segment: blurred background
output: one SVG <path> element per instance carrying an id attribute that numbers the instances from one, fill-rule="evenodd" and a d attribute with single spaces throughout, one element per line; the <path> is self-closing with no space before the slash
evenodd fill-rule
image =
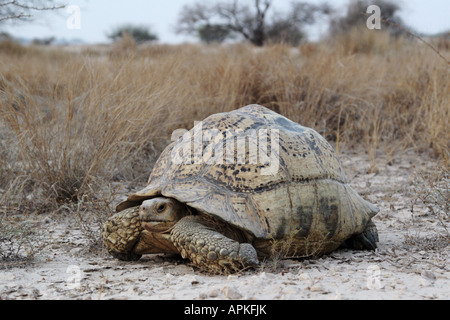
<path id="1" fill-rule="evenodd" d="M 235 3 L 232 1 L 169 0 L 165 1 L 134 0 L 125 2 L 116 0 L 31 1 L 18 1 L 0 0 L 0 12 L 4 18 L 9 16 L 5 12 L 8 6 L 12 11 L 12 16 L 23 13 L 22 19 L 8 19 L 0 22 L 0 32 L 4 32 L 24 43 L 36 40 L 45 40 L 52 39 L 52 43 L 61 44 L 73 43 L 78 44 L 83 43 L 92 44 L 107 43 L 111 40 L 109 35 L 122 26 L 138 26 L 147 30 L 157 36 L 159 43 L 176 44 L 199 41 L 199 35 L 194 32 L 179 32 L 186 20 L 203 18 L 203 23 L 222 24 L 228 22 L 216 14 L 218 10 L 210 9 L 216 4 L 224 6 Z M 266 17 L 267 22 L 289 17 L 296 5 L 301 4 L 301 8 L 305 9 L 307 5 L 327 7 L 327 14 L 311 21 L 304 18 L 301 23 L 308 39 L 314 41 L 326 36 L 330 29 L 330 22 L 346 15 L 351 8 L 366 8 L 371 4 L 378 4 L 382 7 L 392 5 L 386 10 L 396 9 L 388 14 L 390 19 L 394 17 L 418 34 L 431 36 L 450 31 L 450 20 L 448 16 L 450 9 L 450 2 L 446 0 L 436 0 L 378 1 L 339 0 L 324 2 L 312 0 L 300 1 L 277 0 L 272 1 Z M 254 0 L 241 0 L 236 2 L 239 10 L 246 6 L 251 15 L 255 7 Z M 12 2 L 38 8 L 50 8 L 64 6 L 56 10 L 28 10 L 23 7 L 7 4 Z M 74 15 L 78 20 L 78 25 L 74 25 Z M 72 19 L 72 26 L 68 26 L 68 21 Z M 234 41 L 239 41 L 240 37 L 234 37 Z M 259 5 L 263 8 L 264 0 Z M 198 22 L 197 27 L 203 24 Z"/>

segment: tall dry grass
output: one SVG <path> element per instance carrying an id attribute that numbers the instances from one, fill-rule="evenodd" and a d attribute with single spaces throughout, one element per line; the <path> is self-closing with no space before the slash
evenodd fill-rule
<path id="1" fill-rule="evenodd" d="M 194 122 L 214 113 L 235 109 L 251 103 L 259 103 L 285 115 L 295 121 L 314 128 L 335 144 L 338 150 L 355 147 L 368 152 L 373 160 L 380 151 L 392 157 L 400 156 L 403 149 L 412 148 L 420 152 L 431 152 L 448 166 L 450 133 L 449 125 L 450 69 L 436 54 L 419 43 L 373 33 L 351 33 L 328 43 L 304 45 L 297 49 L 279 45 L 258 49 L 245 45 L 217 46 L 198 46 L 192 45 L 139 47 L 132 43 L 122 43 L 113 47 L 89 48 L 80 52 L 47 48 L 23 48 L 0 52 L 0 191 L 0 211 L 28 202 L 43 201 L 42 211 L 49 205 L 53 208 L 61 201 L 81 199 L 81 195 L 96 194 L 110 181 L 134 181 L 138 184 L 144 184 L 156 158 L 169 141 L 172 131 L 178 128 L 191 128 Z"/>

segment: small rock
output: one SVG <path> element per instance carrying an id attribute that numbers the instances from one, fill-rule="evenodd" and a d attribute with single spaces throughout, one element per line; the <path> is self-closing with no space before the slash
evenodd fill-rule
<path id="1" fill-rule="evenodd" d="M 208 293 L 208 295 L 209 297 L 214 298 L 218 297 L 219 293 L 219 290 L 218 289 L 214 289 L 212 290 Z"/>
<path id="2" fill-rule="evenodd" d="M 197 298 L 199 300 L 204 300 L 208 298 L 208 296 L 204 293 L 199 293 L 199 294 Z"/>
<path id="3" fill-rule="evenodd" d="M 433 299 L 432 300 L 437 298 L 436 294 L 432 293 L 429 293 L 425 295 L 425 298 L 429 299 Z"/>
<path id="4" fill-rule="evenodd" d="M 32 291 L 32 295 L 34 299 L 36 299 L 42 296 L 42 295 L 38 289 L 33 289 Z"/>
<path id="5" fill-rule="evenodd" d="M 238 276 L 234 275 L 228 275 L 227 280 L 229 281 L 233 281 L 238 279 Z"/>
<path id="6" fill-rule="evenodd" d="M 70 250 L 70 254 L 75 256 L 80 255 L 81 252 L 82 254 L 83 248 L 79 247 L 78 248 L 74 248 Z"/>
<path id="7" fill-rule="evenodd" d="M 310 287 L 310 291 L 313 292 L 324 292 L 324 290 L 322 286 L 318 283 L 315 284 Z"/>
<path id="8" fill-rule="evenodd" d="M 188 283 L 193 286 L 197 285 L 201 283 L 200 279 L 195 275 L 187 275 L 185 279 L 186 283 Z"/>
<path id="9" fill-rule="evenodd" d="M 421 285 L 426 287 L 431 285 L 435 282 L 436 278 L 436 277 L 433 272 L 426 270 L 421 273 L 421 277 L 420 281 Z"/>
<path id="10" fill-rule="evenodd" d="M 339 274 L 336 269 L 335 267 L 331 267 L 328 272 L 327 276 L 335 276 Z"/>
<path id="11" fill-rule="evenodd" d="M 222 290 L 223 295 L 228 299 L 232 300 L 241 299 L 242 297 L 242 296 L 238 291 L 237 289 L 233 287 L 225 286 Z"/>
<path id="12" fill-rule="evenodd" d="M 421 275 L 422 277 L 430 281 L 434 282 L 436 279 L 436 277 L 434 273 L 430 271 L 426 270 L 421 273 Z"/>
<path id="13" fill-rule="evenodd" d="M 299 275 L 299 279 L 302 280 L 308 281 L 312 281 L 312 280 L 311 276 L 307 273 L 303 273 Z"/>

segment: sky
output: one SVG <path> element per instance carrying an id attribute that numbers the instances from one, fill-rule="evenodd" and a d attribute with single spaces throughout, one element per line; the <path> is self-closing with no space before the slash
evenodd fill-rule
<path id="1" fill-rule="evenodd" d="M 106 34 L 116 27 L 128 23 L 147 26 L 158 35 L 161 43 L 179 43 L 195 41 L 194 38 L 184 35 L 177 35 L 174 30 L 179 14 L 185 4 L 191 4 L 199 0 L 67 0 L 62 2 L 68 5 L 56 13 L 46 13 L 34 22 L 1 26 L 9 33 L 14 36 L 32 39 L 52 37 L 69 40 L 74 39 L 80 39 L 88 43 L 105 43 L 109 41 Z M 426 34 L 433 34 L 450 30 L 450 0 L 403 0 L 400 15 L 403 20 L 416 31 Z M 329 2 L 340 12 L 344 13 L 349 0 L 330 0 Z M 323 24 L 311 28 L 311 38 L 317 37 L 327 31 L 327 25 Z M 280 10 L 289 8 L 290 0 L 274 0 L 274 7 Z M 322 1 L 312 0 L 305 0 L 312 3 Z"/>

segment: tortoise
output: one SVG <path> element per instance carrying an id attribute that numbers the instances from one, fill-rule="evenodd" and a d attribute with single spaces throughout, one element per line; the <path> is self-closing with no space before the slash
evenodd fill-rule
<path id="1" fill-rule="evenodd" d="M 130 196 L 116 207 L 117 213 L 104 224 L 102 231 L 103 240 L 109 252 L 118 259 L 130 261 L 139 259 L 143 254 L 160 253 L 174 253 L 188 259 L 196 266 L 212 272 L 231 271 L 258 265 L 260 260 L 277 254 L 286 257 L 315 257 L 329 253 L 342 246 L 355 249 L 375 250 L 379 241 L 376 226 L 371 220 L 379 210 L 376 206 L 363 199 L 348 184 L 339 159 L 330 144 L 314 130 L 300 125 L 271 110 L 259 105 L 250 105 L 234 111 L 211 115 L 166 147 L 155 164 L 148 182 L 148 186 Z"/>

